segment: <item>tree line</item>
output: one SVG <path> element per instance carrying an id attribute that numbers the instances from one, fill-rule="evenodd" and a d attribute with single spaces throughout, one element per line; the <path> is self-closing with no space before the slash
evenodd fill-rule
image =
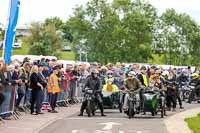
<path id="1" fill-rule="evenodd" d="M 187 14 L 183 13 L 178 13 L 173 9 L 168 9 L 159 16 L 157 9 L 148 2 L 141 0 L 113 0 L 111 3 L 106 0 L 91 0 L 86 5 L 75 7 L 73 15 L 65 22 L 56 17 L 46 19 L 44 23 L 33 23 L 31 26 L 30 31 L 32 35 L 26 39 L 27 43 L 31 46 L 30 53 L 34 54 L 53 55 L 59 56 L 59 52 L 58 50 L 64 42 L 71 44 L 76 55 L 78 60 L 81 51 L 87 52 L 89 62 L 96 61 L 103 64 L 107 63 L 124 62 L 153 63 L 160 62 L 164 64 L 183 65 L 193 65 L 200 66 L 199 55 L 200 57 L 200 25 Z"/>

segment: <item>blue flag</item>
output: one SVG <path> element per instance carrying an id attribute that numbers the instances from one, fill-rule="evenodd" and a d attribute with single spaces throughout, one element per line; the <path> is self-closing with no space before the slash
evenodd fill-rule
<path id="1" fill-rule="evenodd" d="M 5 43 L 4 60 L 5 64 L 10 64 L 11 57 L 12 53 L 12 46 L 14 42 L 15 37 L 16 27 L 18 19 L 19 12 L 20 0 L 11 0 L 10 5 L 10 10 L 8 22 L 8 25 L 6 33 Z"/>

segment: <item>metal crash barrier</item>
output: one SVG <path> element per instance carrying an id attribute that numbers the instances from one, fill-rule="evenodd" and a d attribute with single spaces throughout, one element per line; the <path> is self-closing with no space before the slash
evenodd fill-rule
<path id="1" fill-rule="evenodd" d="M 26 86 L 25 85 L 21 86 L 24 90 L 24 94 L 18 106 L 16 106 L 16 103 L 19 97 L 18 94 L 18 86 L 14 86 L 2 85 L 2 89 L 0 91 L 4 99 L 1 105 L 0 106 L 0 120 L 9 116 L 12 116 L 15 120 L 20 118 L 19 116 L 21 115 L 20 112 L 30 113 L 30 109 L 31 93 L 32 90 L 30 88 L 26 88 Z M 58 96 L 57 101 L 57 106 L 60 107 L 68 107 L 68 105 L 72 104 L 76 104 L 82 102 L 83 97 L 82 90 L 84 86 L 85 82 L 85 80 L 81 79 L 72 83 L 68 80 L 63 80 L 59 82 L 59 86 L 61 90 L 61 91 Z M 45 90 L 44 88 L 44 98 L 43 103 L 42 110 L 46 110 L 50 109 L 49 99 L 49 95 L 46 88 Z"/>
<path id="2" fill-rule="evenodd" d="M 18 119 L 18 116 L 14 110 L 15 108 L 14 109 L 15 103 L 15 93 L 16 89 L 15 86 L 3 85 L 2 86 L 2 91 L 1 91 L 4 97 L 4 101 L 2 103 L 0 107 L 0 117 L 4 118 L 5 117 L 10 115 L 14 117 L 14 119 Z"/>

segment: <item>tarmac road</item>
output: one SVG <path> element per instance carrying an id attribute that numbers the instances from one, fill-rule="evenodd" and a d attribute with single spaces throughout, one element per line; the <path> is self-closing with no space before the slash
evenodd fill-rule
<path id="1" fill-rule="evenodd" d="M 105 110 L 106 117 L 101 117 L 99 112 L 97 112 L 95 117 L 92 117 L 88 118 L 86 114 L 82 117 L 77 116 L 79 112 L 79 109 L 76 110 L 78 111 L 74 113 L 74 115 L 67 117 L 64 118 L 56 121 L 47 127 L 41 130 L 39 133 L 165 133 L 167 132 L 164 123 L 164 119 L 172 115 L 179 112 L 184 111 L 184 110 L 177 109 L 177 111 L 175 112 L 167 112 L 167 116 L 163 119 L 163 118 L 160 117 L 160 113 L 158 113 L 158 115 L 153 117 L 149 112 L 145 115 L 137 115 L 132 119 L 128 119 L 127 115 L 123 113 L 119 113 L 119 111 L 117 110 Z M 185 109 L 190 109 L 198 106 L 198 104 L 190 104 L 184 103 L 184 105 Z"/>

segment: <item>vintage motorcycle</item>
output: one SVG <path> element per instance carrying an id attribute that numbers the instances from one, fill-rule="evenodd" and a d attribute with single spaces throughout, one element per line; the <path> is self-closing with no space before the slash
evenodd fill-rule
<path id="1" fill-rule="evenodd" d="M 165 97 L 163 93 L 163 90 L 155 89 L 156 88 L 152 89 L 145 89 L 142 95 L 143 95 L 142 101 L 141 98 L 140 93 L 138 93 L 129 91 L 128 94 L 129 94 L 128 103 L 128 111 L 124 112 L 129 116 L 129 120 L 130 119 L 136 115 L 134 114 L 139 114 L 143 112 L 145 115 L 147 111 L 148 112 L 149 112 L 154 116 L 159 112 L 161 112 L 161 118 L 163 118 L 165 114 L 166 116 L 165 101 Z"/>

